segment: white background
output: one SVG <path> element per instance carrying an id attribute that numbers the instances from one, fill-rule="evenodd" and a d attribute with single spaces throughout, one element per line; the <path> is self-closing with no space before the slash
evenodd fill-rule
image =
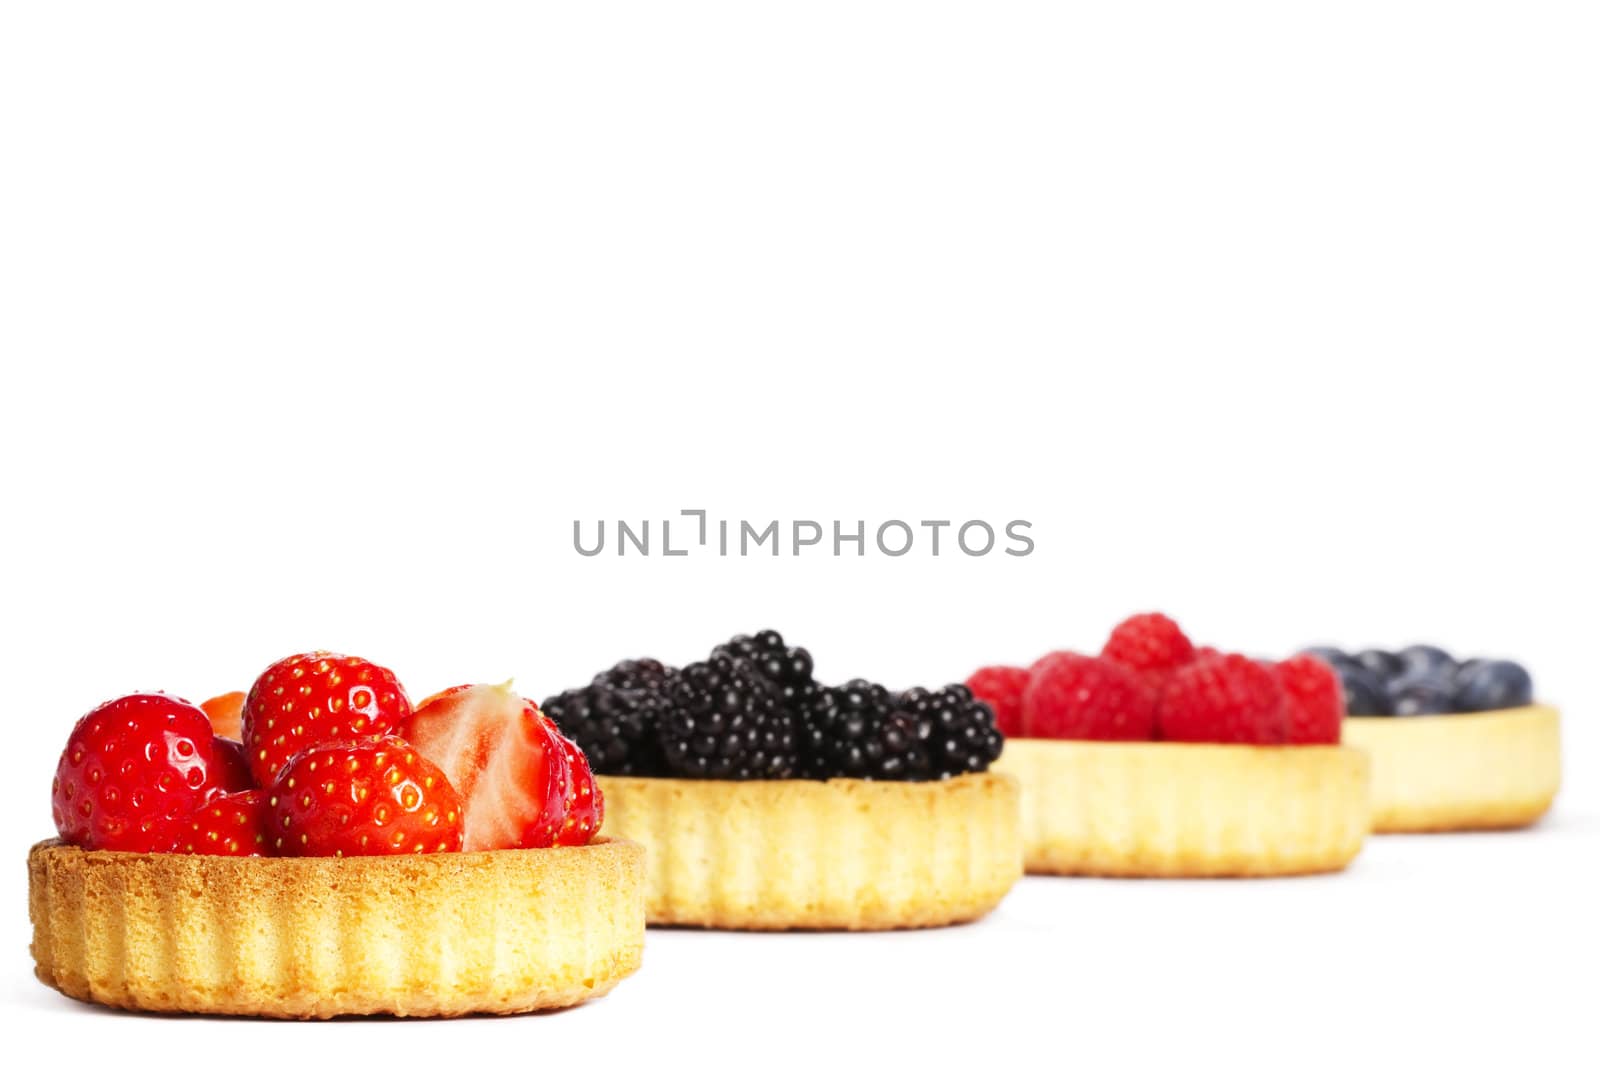
<path id="1" fill-rule="evenodd" d="M 165 1062 L 175 1046 L 248 1064 L 356 1051 L 587 1062 L 681 1055 L 717 1061 L 937 1052 L 1101 1062 L 1154 1059 L 1592 1062 L 1600 755 L 1595 665 L 1594 365 L 1600 285 L 1600 24 L 1587 3 L 850 3 L 422 5 L 10 4 L 0 22 L 0 424 L 7 752 L 0 915 L 7 1041 L 42 1049 L 88 1040 L 130 1063 Z M 248 683 L 274 657 L 319 645 L 364 654 L 399 670 L 415 697 L 455 682 L 506 678 L 540 698 L 627 654 L 689 660 L 734 631 L 772 625 L 813 648 L 821 675 L 942 684 L 979 664 L 1098 644 L 1118 617 L 1152 607 L 1176 614 L 1199 640 L 1269 654 L 1314 641 L 1397 644 L 1416 639 L 1521 658 L 1567 715 L 1567 785 L 1552 819 L 1528 834 L 1375 840 L 1346 876 L 1246 884 L 1027 880 L 989 921 L 957 931 L 873 936 L 650 934 L 644 970 L 601 1003 L 550 1017 L 429 1024 L 271 1025 L 136 1018 L 72 1005 L 31 978 L 22 865 L 27 843 L 51 834 L 47 785 L 71 722 L 102 699 L 144 686 L 200 698 Z M 1039 547 L 1031 557 L 579 558 L 570 546 L 572 520 L 661 518 L 697 506 L 733 520 L 1029 519 Z"/>

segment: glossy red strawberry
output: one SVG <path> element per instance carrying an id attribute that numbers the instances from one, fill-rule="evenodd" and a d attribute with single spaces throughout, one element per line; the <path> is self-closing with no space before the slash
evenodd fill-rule
<path id="1" fill-rule="evenodd" d="M 265 793 L 259 789 L 217 795 L 190 814 L 187 824 L 179 834 L 176 851 L 185 854 L 239 856 L 266 856 Z"/>
<path id="2" fill-rule="evenodd" d="M 378 737 L 317 745 L 292 756 L 267 792 L 267 826 L 271 852 L 286 856 L 331 856 L 388 855 L 460 851 L 463 839 L 461 799 L 443 771 L 399 737 Z"/>
<path id="3" fill-rule="evenodd" d="M 465 849 L 469 851 L 508 848 L 547 847 L 554 844 L 566 820 L 572 773 L 558 731 L 533 703 L 512 691 L 508 685 L 461 685 L 427 698 L 401 726 L 401 735 L 443 770 L 460 792 L 465 818 Z"/>
<path id="4" fill-rule="evenodd" d="M 213 766 L 214 792 L 233 793 L 254 789 L 255 785 L 247 755 L 240 741 L 218 736 L 213 736 Z"/>
<path id="5" fill-rule="evenodd" d="M 216 790 L 211 726 L 204 712 L 188 702 L 159 693 L 137 693 L 106 702 L 78 721 L 60 758 L 51 790 L 54 820 L 64 842 L 88 848 L 144 852 L 172 851 L 189 815 Z"/>
<path id="6" fill-rule="evenodd" d="M 556 729 L 556 734 L 569 767 L 570 779 L 565 818 L 554 842 L 556 846 L 576 846 L 588 844 L 600 830 L 604 817 L 604 800 L 586 757 L 574 742 Z"/>
<path id="7" fill-rule="evenodd" d="M 256 783 L 269 787 L 289 758 L 317 744 L 390 734 L 412 710 L 409 699 L 391 671 L 361 658 L 326 652 L 314 652 L 290 656 L 271 665 L 256 681 L 243 703 L 241 729 Z"/>

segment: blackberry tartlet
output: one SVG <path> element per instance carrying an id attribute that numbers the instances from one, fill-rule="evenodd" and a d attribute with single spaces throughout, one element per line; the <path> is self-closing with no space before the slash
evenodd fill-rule
<path id="1" fill-rule="evenodd" d="M 1512 829 L 1531 825 L 1552 807 L 1561 779 L 1560 721 L 1557 709 L 1535 702 L 1532 678 L 1521 665 L 1507 660 L 1471 659 L 1460 661 L 1433 645 L 1415 645 L 1396 651 L 1370 649 L 1353 655 L 1327 646 L 1308 649 L 1340 674 L 1346 699 L 1343 741 L 1367 752 L 1372 759 L 1373 831 L 1382 833 Z"/>
<path id="2" fill-rule="evenodd" d="M 1022 825 L 1029 873 L 1129 877 L 1234 877 L 1306 874 L 1341 870 L 1359 853 L 1368 829 L 1368 758 L 1338 741 L 1342 702 L 1335 674 L 1310 656 L 1273 664 L 1194 647 L 1171 619 L 1155 614 L 1134 616 L 1118 626 L 1100 655 L 1053 652 L 1029 667 L 986 667 L 972 675 L 967 685 L 993 703 L 1009 734 L 997 769 L 1015 776 L 1023 786 Z"/>
<path id="3" fill-rule="evenodd" d="M 707 659 L 675 671 L 652 660 L 626 661 L 596 676 L 591 685 L 549 698 L 543 710 L 584 746 L 605 796 L 604 831 L 646 845 L 646 911 L 650 923 L 736 929 L 890 929 L 946 925 L 976 919 L 994 908 L 1022 874 L 1018 787 L 1011 778 L 988 771 L 1004 743 L 990 708 L 963 686 L 895 692 L 860 679 L 835 687 L 816 681 L 810 654 L 769 630 L 718 645 Z"/>

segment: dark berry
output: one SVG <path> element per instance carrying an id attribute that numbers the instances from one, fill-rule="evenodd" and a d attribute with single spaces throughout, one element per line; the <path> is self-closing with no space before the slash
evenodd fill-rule
<path id="1" fill-rule="evenodd" d="M 906 691 L 896 700 L 897 708 L 914 716 L 917 721 L 932 721 L 931 733 L 928 739 L 932 770 L 937 777 L 948 777 L 957 774 L 982 772 L 999 756 L 1004 742 L 991 708 L 973 695 L 965 685 L 953 684 L 936 691 L 914 688 Z"/>
<path id="2" fill-rule="evenodd" d="M 1416 644 L 1400 650 L 1397 657 L 1402 661 L 1403 669 L 1399 674 L 1432 677 L 1447 677 L 1456 664 L 1450 654 L 1437 647 L 1423 644 Z"/>
<path id="3" fill-rule="evenodd" d="M 934 722 L 899 707 L 897 699 L 884 687 L 858 678 L 838 687 L 819 690 L 809 710 L 803 737 L 806 774 L 817 778 L 846 777 L 892 780 L 925 780 L 935 775 L 929 748 Z"/>
<path id="4" fill-rule="evenodd" d="M 1453 709 L 1453 696 L 1451 686 L 1444 680 L 1423 675 L 1409 673 L 1389 684 L 1389 695 L 1393 703 L 1395 716 L 1413 716 L 1443 713 Z"/>
<path id="5" fill-rule="evenodd" d="M 642 658 L 621 661 L 609 669 L 595 676 L 592 684 L 605 686 L 616 689 L 658 691 L 664 689 L 677 675 L 676 669 L 665 666 L 655 659 Z"/>
<path id="6" fill-rule="evenodd" d="M 748 663 L 775 688 L 786 705 L 794 709 L 814 695 L 813 662 L 810 653 L 802 647 L 786 645 L 778 631 L 763 630 L 753 636 L 739 635 L 716 647 L 711 654 L 713 658 L 722 657 Z"/>
<path id="7" fill-rule="evenodd" d="M 1394 715 L 1394 704 L 1381 678 L 1358 664 L 1353 662 L 1343 665 L 1335 664 L 1346 697 L 1346 714 L 1351 717 L 1380 717 Z"/>
<path id="8" fill-rule="evenodd" d="M 1515 662 L 1503 660 L 1479 660 L 1455 674 L 1454 709 L 1466 711 L 1490 710 L 1525 706 L 1533 702 L 1533 686 L 1531 677 L 1527 670 Z"/>
<path id="9" fill-rule="evenodd" d="M 780 702 L 777 690 L 751 663 L 719 655 L 684 668 L 667 688 L 670 705 L 660 719 L 661 743 L 667 767 L 675 776 L 705 779 L 779 779 L 792 777 L 798 764 L 794 716 Z"/>
<path id="10" fill-rule="evenodd" d="M 663 772 L 664 763 L 657 735 L 657 722 L 666 707 L 665 695 L 645 689 L 623 690 L 600 684 L 594 684 L 584 688 L 569 690 L 542 703 L 541 708 L 585 754 L 594 773 L 629 776 L 652 776 Z"/>
<path id="11" fill-rule="evenodd" d="M 1395 678 L 1406 672 L 1409 665 L 1401 656 L 1386 650 L 1374 648 L 1361 651 L 1354 657 L 1358 663 L 1384 681 Z"/>

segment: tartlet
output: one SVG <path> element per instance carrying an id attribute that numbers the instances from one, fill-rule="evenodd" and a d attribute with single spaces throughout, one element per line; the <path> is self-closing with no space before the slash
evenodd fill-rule
<path id="1" fill-rule="evenodd" d="M 758 781 L 726 781 L 598 776 L 607 803 L 603 830 L 641 842 L 645 848 L 645 908 L 651 924 L 741 929 L 819 929 L 874 930 L 939 926 L 975 920 L 993 909 L 1023 874 L 1018 784 L 1006 775 L 979 772 L 931 782 L 890 782 L 853 779 Z"/>
<path id="2" fill-rule="evenodd" d="M 28 859 L 32 951 L 39 980 L 73 998 L 133 1010 L 323 1019 L 341 1015 L 456 1016 L 474 1013 L 510 1014 L 569 1006 L 602 995 L 640 965 L 644 927 L 642 848 L 615 839 L 580 847 L 372 857 L 312 858 L 208 856 L 84 850 L 52 839 L 33 846 Z"/>
<path id="3" fill-rule="evenodd" d="M 1337 871 L 1348 865 L 1362 847 L 1368 828 L 1368 760 L 1363 753 L 1346 746 L 1308 745 L 1265 747 L 1242 745 L 1011 739 L 995 767 L 1022 782 L 1022 828 L 1027 872 L 1037 874 L 1145 877 L 1277 876 Z"/>
<path id="4" fill-rule="evenodd" d="M 1558 710 L 1542 704 L 1509 709 L 1400 717 L 1354 717 L 1345 719 L 1343 741 L 1370 754 L 1372 766 L 1372 830 L 1382 833 L 1514 829 L 1535 823 L 1553 804 L 1561 783 L 1560 723 Z"/>

